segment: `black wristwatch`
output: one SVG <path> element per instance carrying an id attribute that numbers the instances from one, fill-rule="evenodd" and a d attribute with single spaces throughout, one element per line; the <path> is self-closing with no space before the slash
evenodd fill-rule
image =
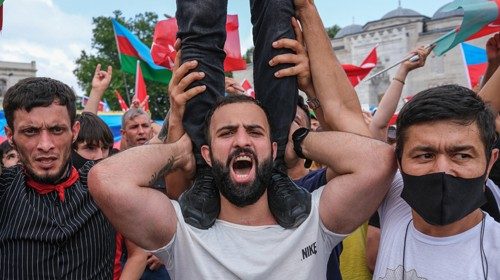
<path id="1" fill-rule="evenodd" d="M 295 152 L 299 158 L 307 159 L 302 152 L 302 148 L 301 145 L 303 141 L 308 134 L 310 130 L 308 128 L 302 127 L 298 129 L 292 134 L 293 146 L 293 148 Z"/>

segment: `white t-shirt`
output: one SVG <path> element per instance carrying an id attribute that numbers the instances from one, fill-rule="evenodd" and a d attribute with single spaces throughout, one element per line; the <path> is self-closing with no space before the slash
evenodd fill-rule
<path id="1" fill-rule="evenodd" d="M 500 189 L 491 179 L 487 179 L 486 184 L 486 185 L 491 191 L 493 195 L 494 196 L 500 211 Z"/>
<path id="2" fill-rule="evenodd" d="M 176 233 L 171 242 L 164 247 L 153 252 L 166 266 L 172 279 L 326 279 L 327 261 L 333 248 L 344 239 L 346 235 L 335 234 L 325 228 L 320 219 L 318 206 L 323 187 L 312 193 L 312 209 L 309 216 L 300 227 L 293 229 L 285 229 L 278 225 L 262 226 L 247 226 L 235 224 L 219 220 L 208 230 L 200 230 L 185 223 L 179 206 L 177 202 L 172 201 L 178 220 Z"/>
<path id="3" fill-rule="evenodd" d="M 433 280 L 438 279 L 448 280 L 453 279 L 484 279 L 481 257 L 480 242 L 481 223 L 470 229 L 460 234 L 448 237 L 435 237 L 423 234 L 416 229 L 411 221 L 411 208 L 400 196 L 403 186 L 402 175 L 398 172 L 395 177 L 390 190 L 379 209 L 381 228 L 381 240 L 373 279 L 403 279 L 403 249 L 405 257 L 404 271 L 406 280 L 425 279 Z M 496 222 L 486 213 L 483 244 L 484 252 L 486 256 L 488 265 L 488 279 L 500 279 L 500 224 Z M 403 244 L 406 236 L 406 246 Z"/>

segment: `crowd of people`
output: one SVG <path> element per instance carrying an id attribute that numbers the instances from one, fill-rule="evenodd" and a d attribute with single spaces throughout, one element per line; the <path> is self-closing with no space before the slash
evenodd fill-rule
<path id="1" fill-rule="evenodd" d="M 83 112 L 77 116 L 74 91 L 65 84 L 50 78 L 26 78 L 7 90 L 3 104 L 7 124 L 5 128 L 8 140 L 0 145 L 2 157 L 0 180 L 0 279 L 446 279 L 500 279 L 500 164 L 496 163 L 499 151 L 500 111 L 500 33 L 490 37 L 486 46 L 489 65 L 478 91 L 455 85 L 442 85 L 419 92 L 400 109 L 396 126 L 387 126 L 399 103 L 406 78 L 412 70 L 423 67 L 432 47 L 416 47 L 411 53 L 419 58 L 402 62 L 374 114 L 362 111 L 357 95 L 337 58 L 312 0 L 250 0 L 255 50 L 254 59 L 255 98 L 249 97 L 234 79 L 224 77 L 223 66 L 227 0 L 178 0 L 176 17 L 179 25 L 176 60 L 168 92 L 171 106 L 162 127 L 155 124 L 137 99 L 122 117 L 120 150 L 113 149 L 113 136 L 108 126 L 97 115 L 98 105 L 112 78 L 112 68 L 96 67 L 89 99 Z M 299 88 L 306 96 L 298 95 Z"/>

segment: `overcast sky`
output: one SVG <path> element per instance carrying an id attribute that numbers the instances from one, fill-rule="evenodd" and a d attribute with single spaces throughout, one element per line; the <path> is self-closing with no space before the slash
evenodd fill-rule
<path id="1" fill-rule="evenodd" d="M 161 16 L 164 14 L 175 15 L 175 0 L 144 0 L 140 1 L 120 0 L 5 0 L 3 30 L 0 34 L 0 60 L 4 61 L 25 62 L 36 61 L 38 71 L 36 76 L 46 76 L 61 80 L 74 88 L 78 94 L 82 93 L 72 72 L 76 67 L 74 62 L 82 50 L 91 51 L 90 46 L 92 35 L 92 17 L 101 16 L 111 16 L 114 10 L 121 10 L 127 18 L 146 11 L 154 11 Z M 315 0 L 326 27 L 336 24 L 342 27 L 354 23 L 363 25 L 367 22 L 380 19 L 384 14 L 398 7 L 398 0 L 351 0 L 347 1 L 331 0 Z M 229 0 L 228 14 L 239 14 L 240 32 L 240 39 L 243 51 L 252 46 L 249 5 L 247 0 Z M 451 0 L 402 0 L 400 5 L 404 8 L 410 8 L 424 15 L 431 17 L 437 9 Z"/>

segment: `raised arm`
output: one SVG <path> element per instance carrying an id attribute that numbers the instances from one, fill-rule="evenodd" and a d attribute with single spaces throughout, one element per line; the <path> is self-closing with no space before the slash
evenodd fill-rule
<path id="1" fill-rule="evenodd" d="M 412 54 L 417 54 L 419 58 L 417 61 L 406 61 L 400 65 L 395 76 L 381 100 L 376 113 L 373 117 L 371 123 L 368 125 L 373 138 L 383 141 L 386 141 L 387 127 L 389 121 L 396 111 L 407 75 L 413 70 L 424 66 L 426 59 L 432 48 L 427 48 L 422 46 L 409 53 Z"/>
<path id="2" fill-rule="evenodd" d="M 167 197 L 154 190 L 147 187 L 157 180 L 158 176 L 185 165 L 192 148 L 190 138 L 186 135 L 176 142 L 171 144 L 158 144 L 144 145 L 128 149 L 104 160 L 95 165 L 90 171 L 88 181 L 89 189 L 97 204 L 116 229 L 127 238 L 142 248 L 149 249 L 157 249 L 167 244 L 172 238 L 176 230 L 177 218 L 172 204 Z"/>
<path id="3" fill-rule="evenodd" d="M 368 219 L 375 212 L 388 190 L 396 168 L 396 163 L 393 149 L 387 144 L 378 140 L 349 133 L 328 131 L 326 132 L 310 132 L 301 145 L 303 153 L 307 158 L 323 163 L 337 175 L 327 183 L 321 197 L 319 206 L 320 216 L 325 226 L 336 233 L 350 233 Z"/>
<path id="4" fill-rule="evenodd" d="M 396 167 L 393 149 L 388 145 L 380 141 L 368 138 L 371 134 L 363 118 L 358 98 L 354 90 L 334 53 L 321 21 L 319 14 L 311 0 L 295 0 L 296 11 L 304 31 L 304 36 L 309 56 L 314 88 L 323 108 L 326 121 L 332 128 L 343 132 L 331 132 L 309 133 L 302 144 L 303 153 L 308 158 L 326 164 L 337 176 L 328 182 L 323 192 L 320 202 L 320 217 L 327 228 L 338 233 L 349 233 L 366 221 L 377 208 L 385 195 L 387 191 Z"/>
<path id="5" fill-rule="evenodd" d="M 500 60 L 500 33 L 497 33 L 487 41 L 486 48 L 487 55 L 488 59 L 488 64 L 486 72 L 482 82 L 483 85 L 479 93 L 481 97 L 486 103 L 490 104 L 495 114 L 498 114 L 500 111 L 500 95 L 498 91 L 500 87 L 500 74 L 499 70 Z"/>
<path id="6" fill-rule="evenodd" d="M 489 80 L 500 65 L 500 33 L 498 33 L 493 36 L 489 38 L 486 44 L 486 51 L 487 55 L 488 63 L 486 71 L 482 80 L 482 86 L 484 86 L 488 80 Z"/>
<path id="7" fill-rule="evenodd" d="M 112 67 L 108 66 L 106 71 L 101 70 L 101 64 L 97 64 L 94 75 L 92 81 L 92 88 L 89 94 L 89 98 L 83 110 L 85 112 L 89 112 L 97 114 L 99 105 L 104 93 L 109 86 L 112 76 Z"/>
<path id="8" fill-rule="evenodd" d="M 294 17 L 291 22 L 295 32 L 296 40 L 287 38 L 281 39 L 273 43 L 273 48 L 286 48 L 290 49 L 295 53 L 289 53 L 278 55 L 272 58 L 269 63 L 272 67 L 281 64 L 290 64 L 294 66 L 280 70 L 275 73 L 276 78 L 281 78 L 296 75 L 299 89 L 305 93 L 306 93 L 308 100 L 318 100 L 314 87 L 311 75 L 308 53 L 307 52 L 304 43 L 302 31 L 298 22 Z M 323 110 L 321 106 L 312 106 L 311 109 L 313 109 L 321 126 L 325 130 L 331 130 L 324 118 Z"/>
<path id="9" fill-rule="evenodd" d="M 296 12 L 303 29 L 303 34 L 309 57 L 312 78 L 315 92 L 323 110 L 325 120 L 332 130 L 356 133 L 362 135 L 371 136 L 367 125 L 363 119 L 361 108 L 357 95 L 340 63 L 335 55 L 329 39 L 324 29 L 323 24 L 315 7 L 312 0 L 295 0 Z"/>
<path id="10" fill-rule="evenodd" d="M 479 95 L 484 101 L 490 105 L 495 115 L 497 115 L 500 111 L 500 96 L 499 92 L 500 86 L 500 68 L 497 68 L 491 77 L 482 88 Z"/>

